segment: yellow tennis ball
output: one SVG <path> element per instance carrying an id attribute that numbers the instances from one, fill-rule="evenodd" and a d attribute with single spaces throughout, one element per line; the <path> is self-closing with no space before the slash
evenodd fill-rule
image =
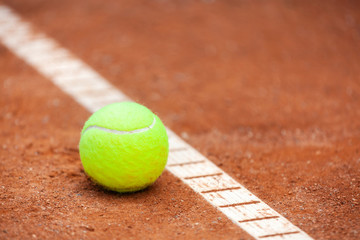
<path id="1" fill-rule="evenodd" d="M 168 153 L 168 139 L 166 130 L 160 119 L 147 108 L 139 104 L 132 102 L 123 102 L 108 105 L 97 111 L 88 119 L 83 128 L 79 145 L 80 156 L 85 172 L 93 181 L 107 189 L 119 192 L 134 192 L 145 188 L 154 183 L 164 170 L 167 161 Z"/>

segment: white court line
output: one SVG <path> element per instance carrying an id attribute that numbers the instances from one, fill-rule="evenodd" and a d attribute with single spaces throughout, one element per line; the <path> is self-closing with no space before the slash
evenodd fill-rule
<path id="1" fill-rule="evenodd" d="M 168 128 L 170 151 L 166 169 L 179 178 L 235 223 L 256 239 L 275 240 L 279 239 L 306 240 L 312 238 L 267 205 L 196 150 L 186 143 Z M 0 5 L 0 41 L 19 57 L 32 66 L 40 73 L 49 79 L 56 85 L 71 96 L 79 103 L 91 112 L 94 112 L 105 105 L 116 102 L 129 101 L 130 99 L 101 76 L 67 50 L 59 46 L 55 41 L 41 33 L 35 31 L 30 23 L 24 21 L 8 7 Z"/>

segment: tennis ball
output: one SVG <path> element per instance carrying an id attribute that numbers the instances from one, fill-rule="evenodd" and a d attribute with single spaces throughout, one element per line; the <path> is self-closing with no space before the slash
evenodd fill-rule
<path id="1" fill-rule="evenodd" d="M 167 161 L 168 153 L 168 139 L 166 130 L 160 119 L 147 108 L 139 104 L 132 102 L 123 102 L 108 105 L 94 113 L 86 122 L 81 133 L 81 137 L 79 145 L 80 157 L 86 174 L 96 183 L 110 190 L 120 192 L 134 192 L 145 188 L 154 183 L 164 170 Z"/>

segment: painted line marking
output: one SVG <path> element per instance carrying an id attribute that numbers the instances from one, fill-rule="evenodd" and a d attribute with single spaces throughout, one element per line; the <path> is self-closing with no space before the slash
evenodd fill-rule
<path id="1" fill-rule="evenodd" d="M 258 237 L 262 236 L 271 235 L 282 233 L 285 232 L 293 232 L 298 231 L 300 230 L 293 225 L 291 223 L 290 225 L 288 220 L 287 220 L 282 217 L 278 217 L 280 218 L 274 218 L 268 219 L 261 221 L 254 221 L 248 222 L 238 223 L 242 228 L 252 235 L 256 235 L 258 240 L 259 239 L 263 239 Z M 306 239 L 301 231 L 301 234 L 297 235 L 297 239 Z M 274 237 L 274 239 L 279 239 L 279 237 Z M 271 239 L 273 238 L 269 238 L 267 239 Z M 296 238 L 292 238 L 290 239 L 294 239 Z"/>
<path id="2" fill-rule="evenodd" d="M 168 161 L 169 165 L 172 164 L 180 164 L 188 162 L 199 161 L 204 161 L 206 158 L 194 149 L 191 149 L 188 147 L 182 149 L 185 149 L 183 150 L 173 151 L 169 152 L 169 156 Z M 170 140 L 172 139 L 170 136 Z"/>
<path id="3" fill-rule="evenodd" d="M 259 202 L 261 203 L 246 205 L 239 205 L 231 207 L 225 208 L 221 208 L 223 212 L 227 213 L 227 214 L 232 216 L 234 220 L 240 223 L 243 223 L 253 219 L 264 219 L 269 217 L 274 218 L 274 216 L 279 217 L 281 216 L 267 205 L 262 202 Z"/>
<path id="4" fill-rule="evenodd" d="M 206 160 L 202 160 L 200 161 L 193 161 L 180 163 L 168 164 L 167 165 L 168 167 L 177 166 L 190 165 L 204 163 L 205 161 Z"/>
<path id="5" fill-rule="evenodd" d="M 248 202 L 257 202 L 262 203 L 259 199 L 244 188 L 238 188 L 240 189 L 233 190 L 229 190 L 217 192 L 205 193 L 201 193 L 205 198 L 215 206 L 219 208 L 221 207 L 219 206 L 229 205 Z M 233 220 L 235 221 L 241 219 L 239 218 L 234 218 Z"/>
<path id="6" fill-rule="evenodd" d="M 224 174 L 220 172 L 221 173 L 217 173 L 202 175 L 200 175 L 188 177 L 184 177 L 185 180 L 193 179 L 198 178 L 204 178 L 214 176 L 218 176 Z"/>
<path id="7" fill-rule="evenodd" d="M 248 222 L 256 221 L 260 221 L 270 219 L 275 219 L 280 217 L 278 216 L 270 216 L 268 217 L 257 218 L 242 220 L 237 222 L 241 223 Z"/>
<path id="8" fill-rule="evenodd" d="M 183 147 L 181 148 L 175 148 L 168 150 L 172 152 L 183 151 L 187 150 L 187 148 Z"/>
<path id="9" fill-rule="evenodd" d="M 217 206 L 220 208 L 234 207 L 237 206 L 244 205 L 257 204 L 261 202 L 259 201 L 249 201 L 251 202 L 246 202 L 238 203 L 223 205 Z"/>
<path id="10" fill-rule="evenodd" d="M 229 188 L 236 188 L 241 187 L 239 188 L 245 189 L 238 183 L 229 176 L 226 174 L 222 174 L 204 178 L 186 179 L 183 180 L 189 185 L 196 191 L 204 195 L 207 195 L 207 199 L 212 195 L 220 194 L 222 193 L 211 193 L 209 194 L 203 193 L 208 191 L 213 192 L 213 190 Z M 247 194 L 248 196 L 248 192 L 242 192 L 243 194 Z M 234 191 L 229 191 L 230 193 L 234 193 Z M 238 196 L 233 196 L 238 199 Z"/>
<path id="11" fill-rule="evenodd" d="M 204 156 L 185 142 L 167 127 L 170 148 L 167 170 L 180 179 L 240 227 L 256 239 L 284 239 L 289 236 L 293 239 L 307 240 L 312 238 L 263 202 L 224 172 Z M 0 41 L 16 55 L 34 68 L 66 93 L 73 97 L 78 103 L 92 113 L 104 106 L 114 102 L 131 101 L 128 97 L 82 61 L 44 34 L 35 31 L 30 23 L 26 22 L 12 10 L 6 6 L 0 4 Z"/>
<path id="12" fill-rule="evenodd" d="M 197 178 L 209 177 L 212 176 L 225 174 L 218 168 L 216 167 L 215 166 L 212 162 L 208 161 L 204 161 L 203 163 L 200 163 L 193 166 L 189 165 L 177 166 L 167 166 L 167 169 L 182 179 L 187 180 Z"/>
<path id="13" fill-rule="evenodd" d="M 297 234 L 301 232 L 297 231 L 294 231 L 292 232 L 287 232 L 275 234 L 260 236 L 258 237 L 261 238 L 268 238 L 278 236 L 288 235 L 293 234 Z"/>
<path id="14" fill-rule="evenodd" d="M 222 188 L 209 190 L 203 191 L 201 191 L 202 194 L 209 193 L 218 192 L 232 190 L 237 190 L 243 188 L 239 186 L 240 187 L 234 187 Z"/>

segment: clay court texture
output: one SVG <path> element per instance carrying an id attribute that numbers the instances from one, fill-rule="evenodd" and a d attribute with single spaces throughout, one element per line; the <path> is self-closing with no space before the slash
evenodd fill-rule
<path id="1" fill-rule="evenodd" d="M 34 33 L 41 33 L 107 81 L 118 96 L 118 88 L 131 99 L 150 108 L 161 118 L 165 125 L 235 181 L 240 184 L 278 213 L 307 234 L 313 239 L 360 239 L 360 5 L 358 1 L 166 1 L 70 0 L 56 1 L 34 0 L 2 0 L 0 6 L 10 7 L 23 24 L 28 24 Z M 120 194 L 107 191 L 91 182 L 84 173 L 79 156 L 78 145 L 83 124 L 97 107 L 96 102 L 82 102 L 58 85 L 42 69 L 28 63 L 29 55 L 23 56 L 8 42 L 6 33 L 17 32 L 4 28 L 6 20 L 0 20 L 0 125 L 0 239 L 268 239 L 291 239 L 291 232 L 274 236 L 253 234 L 240 225 L 253 219 L 234 222 L 223 210 L 230 205 L 214 206 L 204 195 L 215 190 L 197 191 L 183 179 L 192 180 L 194 176 L 180 178 L 170 164 L 155 184 L 143 191 L 130 194 Z M 240 188 L 230 185 L 228 191 L 234 191 Z M 172 165 L 181 167 L 183 163 L 176 163 Z M 254 219 L 260 221 L 265 217 Z"/>

